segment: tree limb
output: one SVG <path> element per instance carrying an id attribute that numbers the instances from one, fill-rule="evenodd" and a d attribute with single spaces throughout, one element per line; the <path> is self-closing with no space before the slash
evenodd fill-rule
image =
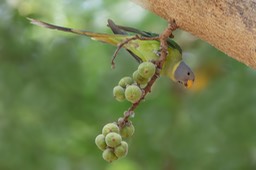
<path id="1" fill-rule="evenodd" d="M 173 21 L 169 21 L 168 27 L 157 37 L 142 37 L 136 36 L 133 38 L 128 39 L 129 41 L 124 41 L 124 43 L 127 43 L 131 40 L 137 39 L 152 40 L 159 40 L 160 42 L 160 49 L 161 53 L 159 59 L 155 61 L 154 62 L 156 66 L 156 70 L 154 75 L 152 76 L 150 80 L 147 84 L 143 89 L 144 92 L 140 99 L 136 102 L 132 104 L 128 111 L 124 112 L 124 116 L 123 118 L 119 118 L 118 123 L 119 127 L 123 127 L 128 121 L 129 117 L 133 115 L 134 114 L 134 110 L 138 107 L 141 102 L 145 98 L 147 94 L 151 92 L 151 90 L 152 86 L 160 75 L 163 65 L 164 64 L 166 60 L 166 56 L 168 55 L 168 46 L 167 39 L 171 36 L 173 31 L 175 31 L 178 27 L 174 19 Z M 119 48 L 120 47 L 116 48 L 119 49 Z"/>
<path id="2" fill-rule="evenodd" d="M 196 36 L 206 41 L 231 57 L 243 63 L 252 68 L 256 69 L 256 0 L 131 0 L 163 18 L 169 21 L 174 18 L 179 28 L 180 28 L 191 33 Z"/>

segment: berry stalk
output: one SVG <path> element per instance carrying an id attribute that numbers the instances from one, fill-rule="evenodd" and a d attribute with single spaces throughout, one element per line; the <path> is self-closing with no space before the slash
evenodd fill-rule
<path id="1" fill-rule="evenodd" d="M 167 39 L 172 36 L 172 32 L 178 28 L 178 27 L 175 22 L 175 20 L 169 22 L 168 26 L 158 38 L 157 38 L 160 42 L 160 55 L 159 59 L 155 62 L 157 68 L 154 74 L 151 78 L 147 85 L 144 89 L 143 95 L 141 97 L 137 102 L 133 103 L 129 109 L 124 114 L 122 121 L 118 121 L 118 126 L 123 127 L 128 121 L 129 117 L 133 115 L 134 114 L 134 110 L 138 107 L 141 101 L 145 98 L 147 94 L 151 92 L 151 88 L 159 76 L 162 69 L 164 63 L 168 54 L 167 48 L 168 49 Z M 156 37 L 153 37 L 153 39 L 156 39 Z"/>

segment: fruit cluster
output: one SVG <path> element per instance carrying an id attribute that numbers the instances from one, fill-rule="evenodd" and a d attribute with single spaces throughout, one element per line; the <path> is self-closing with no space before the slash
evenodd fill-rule
<path id="1" fill-rule="evenodd" d="M 124 77 L 119 81 L 118 85 L 114 87 L 113 92 L 113 94 L 116 100 L 119 101 L 124 101 L 125 99 L 131 102 L 132 103 L 136 103 L 142 97 L 143 93 L 142 89 L 146 86 L 149 81 L 155 73 L 156 69 L 156 67 L 154 63 L 147 61 L 149 62 L 144 62 L 140 64 L 138 68 L 133 74 L 133 78 L 129 77 Z"/>
<path id="2" fill-rule="evenodd" d="M 102 158 L 108 162 L 111 162 L 127 155 L 128 151 L 128 146 L 127 142 L 123 141 L 123 139 L 128 138 L 132 136 L 135 130 L 134 126 L 132 125 L 131 121 L 129 121 L 123 126 L 125 127 L 119 128 L 119 126 L 115 123 L 109 123 L 104 126 L 102 130 L 102 134 L 100 134 L 95 138 L 95 142 L 98 148 L 103 151 Z"/>

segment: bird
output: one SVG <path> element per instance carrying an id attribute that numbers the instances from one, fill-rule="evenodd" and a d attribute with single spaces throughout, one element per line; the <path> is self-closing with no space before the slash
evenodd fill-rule
<path id="1" fill-rule="evenodd" d="M 149 61 L 155 61 L 159 59 L 160 55 L 160 41 L 157 39 L 150 39 L 150 38 L 159 36 L 159 34 L 139 30 L 135 28 L 117 25 L 110 19 L 108 19 L 108 25 L 111 29 L 114 34 L 98 33 L 82 30 L 60 26 L 55 25 L 35 19 L 31 18 L 26 18 L 33 24 L 42 27 L 62 31 L 82 35 L 89 37 L 93 40 L 95 40 L 116 46 L 120 46 L 121 42 L 123 44 L 122 48 L 125 48 L 139 63 Z M 195 75 L 189 66 L 183 61 L 182 56 L 182 50 L 180 46 L 174 41 L 169 37 L 167 41 L 168 46 L 166 60 L 165 60 L 161 71 L 161 75 L 169 77 L 172 80 L 182 85 L 186 88 L 190 88 L 193 84 L 195 79 Z M 143 38 L 133 38 L 137 35 Z M 130 39 L 133 40 L 126 41 Z"/>

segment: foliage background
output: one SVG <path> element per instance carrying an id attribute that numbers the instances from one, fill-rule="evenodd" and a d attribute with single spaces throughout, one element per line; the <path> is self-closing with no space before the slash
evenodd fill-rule
<path id="1" fill-rule="evenodd" d="M 216 170 L 251 170 L 256 169 L 256 137 L 255 133 L 256 125 L 256 72 L 189 34 L 182 31 L 175 31 L 175 39 L 182 47 L 184 51 L 184 58 L 196 73 L 196 82 L 194 87 L 189 90 L 181 88 L 166 78 L 161 78 L 156 84 L 152 92 L 136 111 L 136 117 L 132 120 L 136 129 L 135 135 L 129 142 L 129 153 L 127 157 L 111 164 L 106 163 L 101 157 L 101 152 L 96 147 L 94 143 L 95 136 L 100 133 L 103 125 L 116 120 L 129 106 L 129 102 L 119 103 L 112 98 L 112 89 L 122 76 L 131 75 L 138 65 L 123 49 L 116 60 L 116 69 L 112 70 L 110 66 L 110 61 L 115 48 L 109 45 L 93 41 L 88 38 L 45 29 L 30 24 L 26 17 L 32 17 L 60 25 L 100 32 L 111 32 L 106 26 L 107 19 L 111 18 L 120 25 L 126 25 L 154 32 L 160 32 L 167 26 L 165 21 L 128 1 L 102 0 L 79 0 L 75 1 L 67 0 L 8 0 L 0 2 L 0 154 L 0 170 L 7 170 L 101 170 L 140 170 L 144 169 L 185 170 L 211 169 Z"/>

